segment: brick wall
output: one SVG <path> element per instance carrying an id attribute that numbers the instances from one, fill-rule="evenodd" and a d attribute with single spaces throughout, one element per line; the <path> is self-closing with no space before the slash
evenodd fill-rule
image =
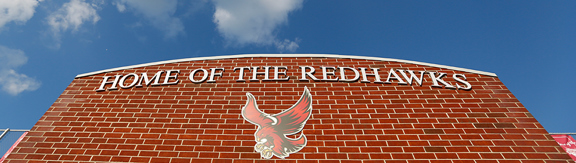
<path id="1" fill-rule="evenodd" d="M 406 63 L 353 59 L 315 58 L 238 58 L 230 59 L 181 62 L 117 71 L 78 78 L 72 82 L 7 159 L 9 163 L 31 161 L 85 162 L 188 162 L 192 161 L 235 162 L 258 162 L 261 155 L 254 150 L 256 126 L 244 120 L 240 112 L 247 100 L 246 93 L 250 92 L 255 96 L 260 109 L 269 114 L 278 113 L 292 106 L 302 95 L 305 86 L 309 87 L 313 100 L 313 110 L 303 132 L 309 140 L 306 147 L 284 159 L 272 158 L 276 162 L 453 162 L 572 162 L 570 158 L 539 123 L 509 91 L 498 78 L 470 73 Z M 385 79 L 390 68 L 408 70 L 465 74 L 472 87 L 470 91 L 430 87 L 430 77 L 425 77 L 424 86 L 351 82 L 299 81 L 298 66 L 339 66 L 381 68 L 381 76 Z M 152 76 L 158 70 L 181 69 L 180 83 L 176 85 L 135 87 L 128 89 L 96 92 L 104 76 L 133 73 L 147 73 Z M 288 66 L 290 81 L 280 81 L 236 82 L 237 73 L 230 70 L 240 66 Z M 227 71 L 214 83 L 193 84 L 188 78 L 190 71 L 199 68 L 210 68 L 223 67 Z M 457 83 L 450 78 L 444 78 L 448 82 Z M 317 71 L 316 75 L 320 77 L 322 72 Z"/>

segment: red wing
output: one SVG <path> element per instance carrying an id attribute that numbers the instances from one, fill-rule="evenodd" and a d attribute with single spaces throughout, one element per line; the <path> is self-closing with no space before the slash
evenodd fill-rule
<path id="1" fill-rule="evenodd" d="M 306 122 L 309 118 L 311 114 L 312 106 L 312 98 L 306 86 L 304 92 L 299 101 L 290 108 L 280 113 L 271 116 L 277 118 L 278 122 L 277 122 L 275 127 L 277 131 L 282 131 L 283 134 L 288 135 L 296 134 L 302 130 Z"/>
<path id="2" fill-rule="evenodd" d="M 265 124 L 272 123 L 273 121 L 270 116 L 270 115 L 265 113 L 258 109 L 255 99 L 253 95 L 249 93 L 247 93 L 247 102 L 243 108 L 242 111 L 242 116 L 248 121 L 256 125 L 261 126 Z"/>

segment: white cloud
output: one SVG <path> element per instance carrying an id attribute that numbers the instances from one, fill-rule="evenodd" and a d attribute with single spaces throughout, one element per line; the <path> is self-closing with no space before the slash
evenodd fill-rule
<path id="1" fill-rule="evenodd" d="M 291 41 L 287 39 L 286 39 L 283 41 L 276 41 L 275 39 L 274 43 L 278 50 L 282 52 L 285 51 L 290 51 L 292 52 L 299 48 L 299 45 L 296 43 L 300 41 L 299 40 L 298 37 L 295 41 Z"/>
<path id="2" fill-rule="evenodd" d="M 48 16 L 48 23 L 52 28 L 53 31 L 58 32 L 65 31 L 69 29 L 73 31 L 77 31 L 82 24 L 87 21 L 91 21 L 94 24 L 100 20 L 100 18 L 96 11 L 97 6 L 94 4 L 90 4 L 85 2 L 81 0 L 71 0 L 70 2 L 66 3 L 57 11 Z"/>
<path id="3" fill-rule="evenodd" d="M 286 40 L 278 40 L 274 33 L 276 29 L 279 25 L 287 23 L 288 14 L 292 11 L 299 9 L 302 5 L 303 0 L 248 0 L 244 1 L 230 0 L 213 0 L 215 5 L 214 22 L 217 26 L 217 29 L 220 33 L 230 44 L 238 46 L 243 46 L 247 44 L 268 45 L 275 45 L 279 51 L 288 50 L 293 51 L 298 48 L 298 40 L 294 41 Z"/>
<path id="4" fill-rule="evenodd" d="M 126 9 L 126 5 L 125 7 L 124 3 L 117 2 L 113 2 L 114 6 L 115 4 L 119 12 L 124 12 Z"/>
<path id="5" fill-rule="evenodd" d="M 24 91 L 32 91 L 38 89 L 40 86 L 40 82 L 33 78 L 29 77 L 26 75 L 17 73 L 14 69 L 23 65 L 27 62 L 27 58 L 23 51 L 15 49 L 10 49 L 0 45 L 0 85 L 2 88 L 2 90 L 12 95 L 16 95 Z"/>
<path id="6" fill-rule="evenodd" d="M 37 6 L 39 1 L 35 0 L 0 0 L 0 28 L 2 27 L 9 22 L 13 21 L 17 23 L 24 23 L 28 20 L 34 15 L 35 9 Z"/>
<path id="7" fill-rule="evenodd" d="M 57 42 L 57 47 L 59 47 L 60 37 L 60 33 L 70 30 L 74 32 L 78 31 L 82 24 L 88 21 L 96 24 L 100 20 L 100 16 L 96 13 L 98 7 L 97 4 L 93 4 L 87 3 L 83 0 L 71 0 L 70 2 L 63 4 L 63 6 L 55 12 L 50 14 L 47 18 L 47 21 L 51 28 L 52 33 Z"/>
<path id="8" fill-rule="evenodd" d="M 176 12 L 178 1 L 176 0 L 162 0 L 164 1 L 156 0 L 119 0 L 114 3 L 116 6 L 119 12 L 132 11 L 136 14 L 144 17 L 150 22 L 152 26 L 164 32 L 165 38 L 172 38 L 180 34 L 184 34 L 184 26 L 180 19 L 173 16 Z"/>

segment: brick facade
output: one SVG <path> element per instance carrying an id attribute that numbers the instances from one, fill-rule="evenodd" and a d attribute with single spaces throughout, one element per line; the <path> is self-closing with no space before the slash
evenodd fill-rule
<path id="1" fill-rule="evenodd" d="M 300 97 L 305 86 L 309 89 L 313 99 L 312 114 L 303 131 L 309 143 L 300 151 L 284 159 L 272 157 L 275 162 L 396 162 L 400 163 L 415 162 L 573 162 L 558 144 L 497 77 L 424 65 L 387 61 L 343 58 L 293 57 L 274 58 L 252 57 L 177 62 L 115 71 L 77 78 L 65 90 L 7 159 L 8 163 L 31 161 L 85 162 L 257 162 L 262 158 L 254 149 L 254 133 L 257 127 L 242 118 L 241 109 L 246 103 L 246 93 L 252 93 L 256 98 L 259 108 L 270 114 L 278 113 L 292 106 Z M 431 78 L 425 74 L 423 85 L 399 85 L 396 80 L 392 84 L 351 82 L 300 81 L 301 75 L 299 66 L 337 66 L 379 68 L 384 82 L 390 68 L 407 70 L 464 74 L 472 87 L 471 91 L 431 87 Z M 180 70 L 179 84 L 171 85 L 135 87 L 127 89 L 96 91 L 105 76 L 133 73 L 153 75 L 160 70 Z M 237 81 L 238 74 L 231 69 L 243 66 L 288 66 L 289 81 Z M 215 83 L 192 83 L 188 78 L 191 71 L 198 68 L 217 68 L 226 69 Z M 451 77 L 445 77 L 445 81 L 455 84 Z M 315 75 L 320 78 L 323 74 L 317 70 Z M 246 80 L 251 76 L 246 70 Z"/>

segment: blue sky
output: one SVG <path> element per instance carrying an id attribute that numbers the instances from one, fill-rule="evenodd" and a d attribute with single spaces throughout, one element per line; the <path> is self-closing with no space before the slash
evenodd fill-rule
<path id="1" fill-rule="evenodd" d="M 183 58 L 252 53 L 320 53 L 385 57 L 426 62 L 497 73 L 500 79 L 549 132 L 575 132 L 576 109 L 572 103 L 576 98 L 574 84 L 576 80 L 576 1 L 490 1 L 415 1 L 269 0 L 238 1 L 210 0 L 179 1 L 175 0 L 157 1 L 115 0 L 111 1 L 95 0 L 43 0 L 0 0 L 0 16 L 0 128 L 30 129 L 78 74 L 129 65 Z"/>

